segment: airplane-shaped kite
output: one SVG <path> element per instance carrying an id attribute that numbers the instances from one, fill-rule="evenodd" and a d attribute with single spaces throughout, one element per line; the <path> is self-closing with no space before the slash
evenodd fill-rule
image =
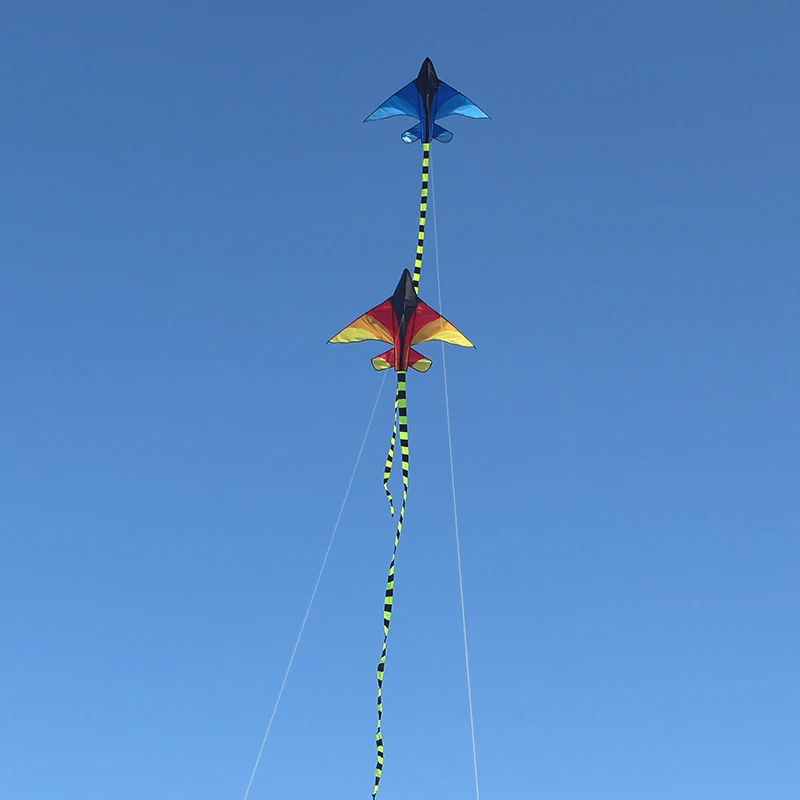
<path id="1" fill-rule="evenodd" d="M 451 323 L 420 299 L 415 290 L 410 272 L 406 268 L 392 296 L 354 321 L 331 339 L 329 343 L 352 343 L 371 340 L 384 342 L 392 345 L 391 349 L 371 360 L 373 367 L 378 371 L 392 368 L 399 372 L 406 372 L 409 367 L 420 372 L 427 372 L 433 362 L 415 350 L 412 346 L 435 340 L 465 347 L 475 346 Z"/>
<path id="2" fill-rule="evenodd" d="M 464 95 L 438 78 L 433 64 L 430 58 L 426 58 L 416 79 L 405 86 L 389 98 L 364 121 L 366 122 L 384 119 L 399 115 L 404 115 L 416 118 L 420 122 L 400 135 L 403 141 L 410 144 L 422 138 L 423 144 L 429 144 L 433 138 L 443 143 L 449 143 L 453 137 L 452 133 L 436 123 L 436 120 L 455 114 L 477 119 L 488 118 L 487 114 Z"/>

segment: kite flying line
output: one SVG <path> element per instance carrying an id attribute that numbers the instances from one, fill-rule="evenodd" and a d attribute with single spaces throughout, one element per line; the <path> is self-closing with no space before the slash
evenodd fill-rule
<path id="1" fill-rule="evenodd" d="M 379 388 L 344 496 L 311 594 L 282 682 L 274 705 L 267 726 L 244 796 L 243 800 L 247 800 L 257 771 L 279 706 L 292 668 L 299 645 L 302 637 L 332 548 L 364 449 L 385 383 L 385 374 Z"/>
<path id="2" fill-rule="evenodd" d="M 458 576 L 464 649 L 466 678 L 472 749 L 476 800 L 480 799 L 476 742 L 467 629 L 460 541 L 452 438 L 449 394 L 446 363 L 446 349 L 442 342 L 442 367 L 450 470 Z M 435 190 L 431 173 L 431 201 L 433 224 L 434 249 L 439 307 L 443 308 L 441 286 L 438 230 L 435 197 Z"/>

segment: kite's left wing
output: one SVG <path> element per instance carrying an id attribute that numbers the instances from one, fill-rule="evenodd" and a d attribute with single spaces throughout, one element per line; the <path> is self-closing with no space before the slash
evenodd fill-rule
<path id="1" fill-rule="evenodd" d="M 354 343 L 364 341 L 381 341 L 392 345 L 395 339 L 394 332 L 396 325 L 395 315 L 390 300 L 387 300 L 361 316 L 329 340 L 329 343 Z"/>
<path id="2" fill-rule="evenodd" d="M 420 120 L 424 111 L 424 105 L 422 105 L 422 99 L 414 82 L 412 81 L 390 97 L 370 115 L 366 118 L 365 122 L 380 120 L 400 115 L 410 116 Z"/>

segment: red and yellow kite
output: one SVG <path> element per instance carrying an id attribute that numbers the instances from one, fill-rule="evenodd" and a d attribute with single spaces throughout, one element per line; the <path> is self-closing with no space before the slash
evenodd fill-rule
<path id="1" fill-rule="evenodd" d="M 475 347 L 456 327 L 419 298 L 415 290 L 410 272 L 406 268 L 393 295 L 382 303 L 361 316 L 331 339 L 329 343 L 352 343 L 364 341 L 380 341 L 392 345 L 391 349 L 371 360 L 373 367 L 377 370 L 394 369 L 398 372 L 404 372 L 409 368 L 422 372 L 427 372 L 433 362 L 412 348 L 412 346 L 435 340 L 466 347 Z"/>

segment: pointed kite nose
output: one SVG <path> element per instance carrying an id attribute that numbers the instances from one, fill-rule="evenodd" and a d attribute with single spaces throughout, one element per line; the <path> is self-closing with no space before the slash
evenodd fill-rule
<path id="1" fill-rule="evenodd" d="M 431 78 L 439 80 L 433 63 L 430 58 L 426 58 L 423 63 L 420 70 L 419 77 L 424 77 L 430 80 Z"/>

